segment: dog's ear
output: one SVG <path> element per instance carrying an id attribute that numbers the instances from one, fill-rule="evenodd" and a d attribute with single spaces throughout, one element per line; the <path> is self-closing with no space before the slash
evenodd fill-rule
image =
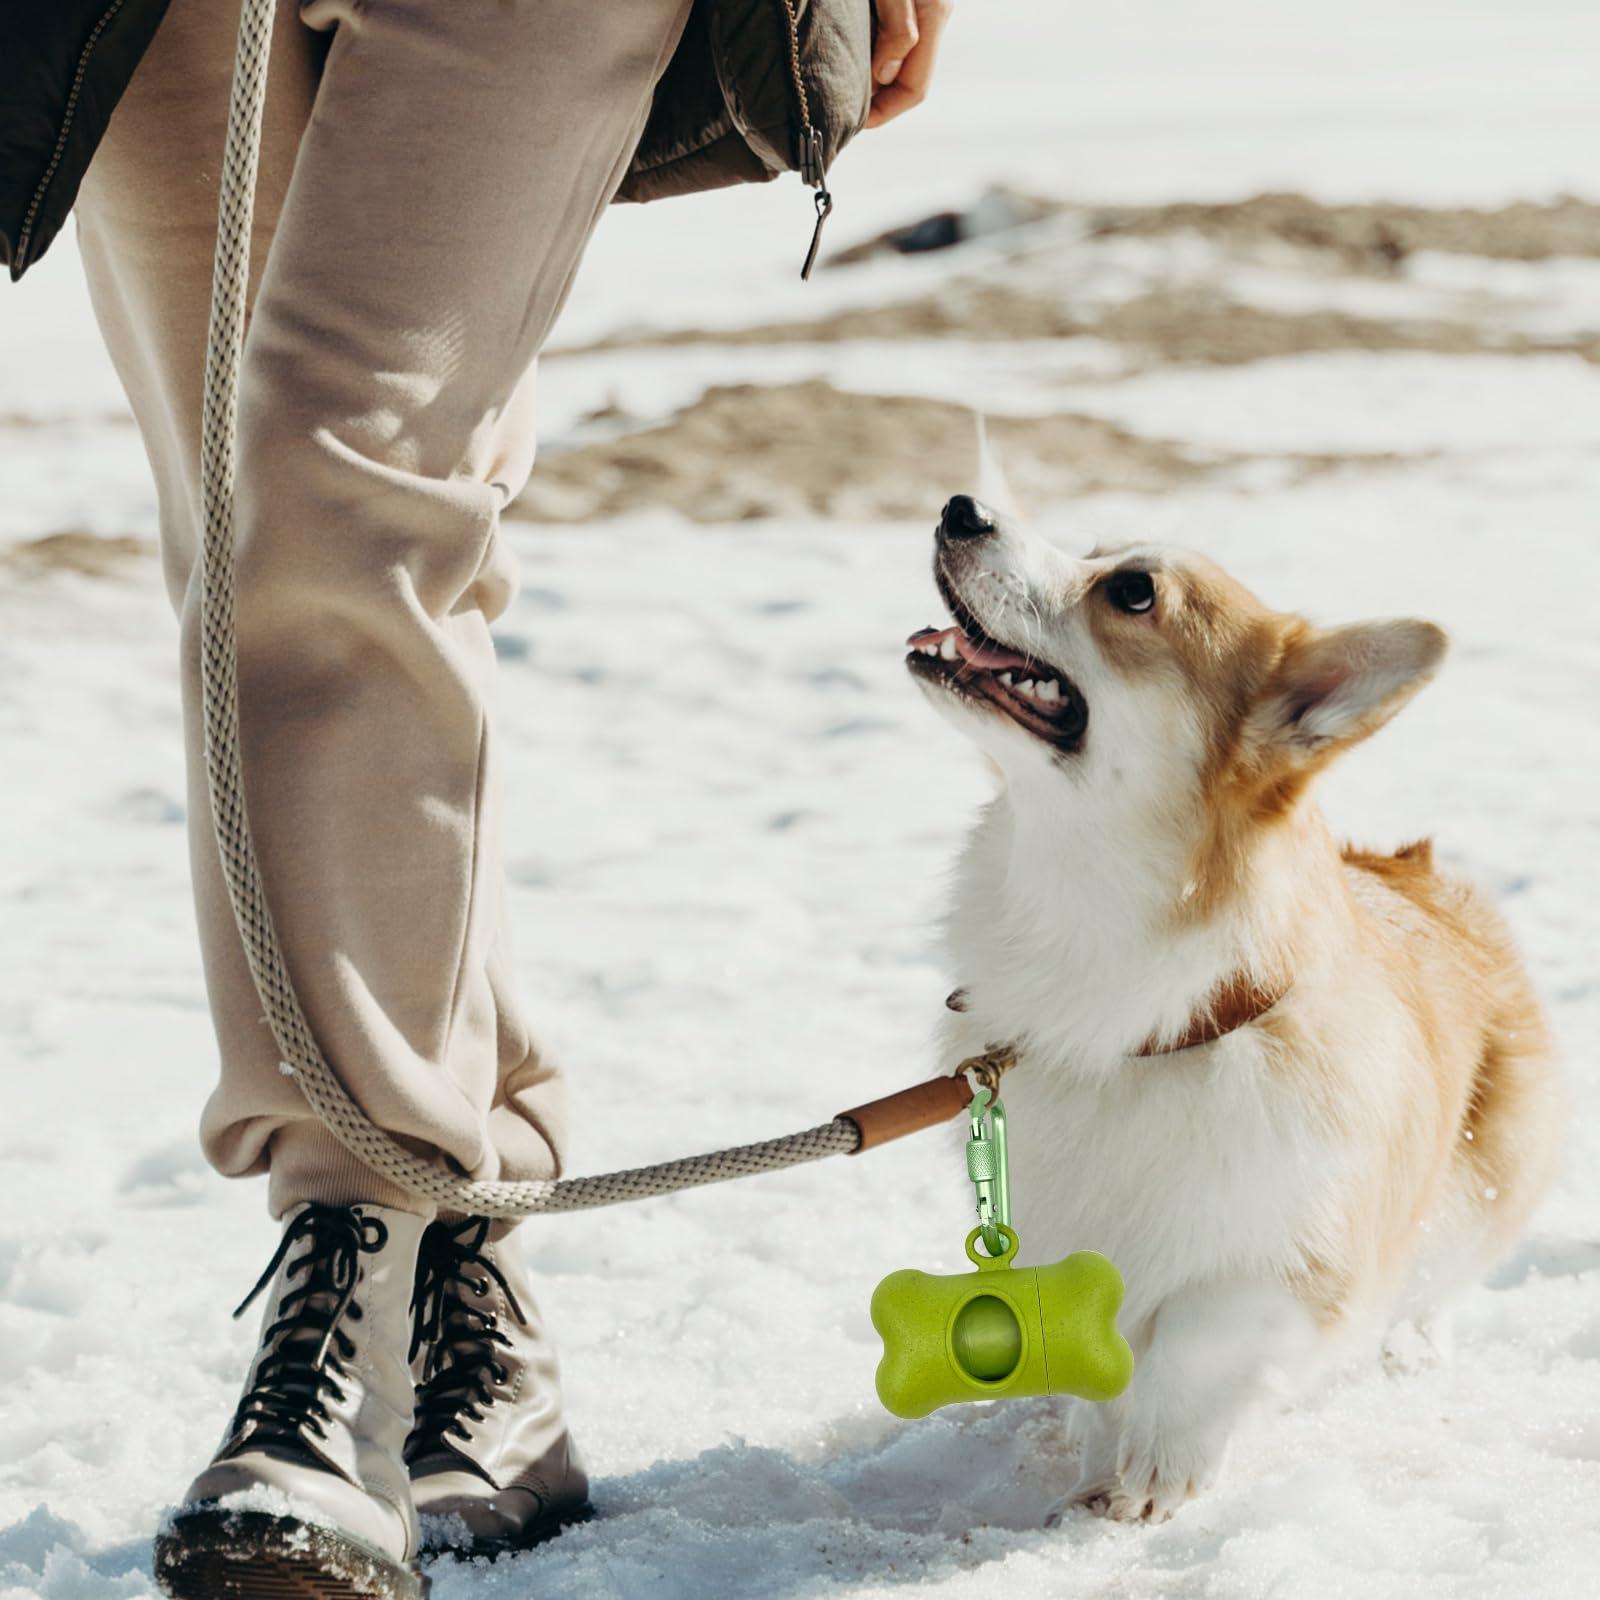
<path id="1" fill-rule="evenodd" d="M 1430 680 L 1444 658 L 1448 641 L 1444 631 L 1432 623 L 1411 618 L 1360 623 L 1333 629 L 1304 628 L 1291 635 L 1252 720 L 1263 747 L 1293 764 L 1317 764 L 1376 732 Z"/>

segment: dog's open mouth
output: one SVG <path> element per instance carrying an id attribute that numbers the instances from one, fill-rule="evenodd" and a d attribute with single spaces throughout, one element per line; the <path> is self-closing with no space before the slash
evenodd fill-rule
<path id="1" fill-rule="evenodd" d="M 969 701 L 986 703 L 1038 738 L 1061 750 L 1077 750 L 1087 723 L 1087 703 L 1067 674 L 989 636 L 960 602 L 947 582 L 939 585 L 954 619 L 954 626 L 922 628 L 908 639 L 907 667 L 918 677 L 934 682 Z"/>

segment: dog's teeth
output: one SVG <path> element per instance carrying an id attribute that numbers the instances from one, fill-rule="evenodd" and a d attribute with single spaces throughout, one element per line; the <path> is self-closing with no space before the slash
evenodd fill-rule
<path id="1" fill-rule="evenodd" d="M 919 653 L 931 657 L 937 656 L 939 652 L 937 646 L 933 644 L 924 644 L 918 646 Z"/>
<path id="2" fill-rule="evenodd" d="M 1025 680 L 1016 686 L 1018 692 L 1029 697 L 1033 697 L 1035 693 L 1035 685 L 1033 680 Z"/>
<path id="3" fill-rule="evenodd" d="M 1013 687 L 1013 674 L 1008 671 L 1001 673 L 999 682 L 1008 687 Z"/>
<path id="4" fill-rule="evenodd" d="M 1037 685 L 1037 698 L 1042 701 L 1053 702 L 1060 701 L 1061 693 L 1058 681 L 1050 680 Z"/>
<path id="5" fill-rule="evenodd" d="M 956 660 L 958 656 L 957 646 L 953 635 L 947 635 L 943 640 L 939 648 L 939 654 L 944 660 L 951 661 Z"/>

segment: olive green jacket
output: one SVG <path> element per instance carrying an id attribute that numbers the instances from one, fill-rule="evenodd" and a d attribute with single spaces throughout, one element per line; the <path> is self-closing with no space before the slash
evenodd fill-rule
<path id="1" fill-rule="evenodd" d="M 864 123 L 870 94 L 871 0 L 696 0 L 682 42 L 660 84 L 645 132 L 617 198 L 643 200 L 776 177 L 785 170 L 801 170 L 817 186 L 837 152 Z M 169 0 L 0 0 L 0 258 L 15 280 L 42 255 L 65 222 L 108 121 L 164 15 Z M 814 141 L 801 133 L 815 127 Z"/>

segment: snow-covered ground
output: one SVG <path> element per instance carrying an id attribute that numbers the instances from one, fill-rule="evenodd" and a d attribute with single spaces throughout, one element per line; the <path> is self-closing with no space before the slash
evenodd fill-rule
<path id="1" fill-rule="evenodd" d="M 771 324 L 1058 271 L 1074 316 L 1200 285 L 1244 307 L 1476 329 L 1470 349 L 1431 335 L 1399 350 L 1311 342 L 1265 360 L 1180 362 L 1136 339 L 946 339 L 628 346 L 548 361 L 540 400 L 556 445 L 591 442 L 602 404 L 656 424 L 717 383 L 755 384 L 754 406 L 809 378 L 886 397 L 971 401 L 1002 415 L 1096 417 L 1222 468 L 1083 494 L 1035 462 L 1040 523 L 1068 543 L 1165 536 L 1205 547 L 1275 603 L 1329 619 L 1411 610 L 1449 625 L 1457 650 L 1440 682 L 1324 785 L 1337 825 L 1368 842 L 1435 833 L 1443 856 L 1496 891 L 1548 997 L 1574 1083 L 1572 1159 L 1522 1251 L 1462 1305 L 1455 1364 L 1396 1376 L 1362 1365 L 1241 1436 L 1222 1486 L 1162 1528 L 1040 1522 L 1071 1472 L 1050 1405 L 1022 1402 L 897 1423 L 874 1402 L 870 1288 L 894 1266 L 956 1269 L 969 1196 L 955 1135 L 626 1209 L 529 1223 L 523 1233 L 564 1348 L 573 1421 L 596 1471 L 601 1519 L 516 1562 L 435 1571 L 438 1600 L 940 1595 L 1582 1600 L 1600 1591 L 1600 880 L 1599 876 L 1600 365 L 1580 351 L 1600 330 L 1597 261 L 1418 254 L 1387 279 L 1183 235 L 1081 243 L 1053 233 L 788 282 L 805 239 L 805 197 L 784 185 L 610 217 L 561 332 L 569 346 L 648 328 Z M 925 504 L 904 521 L 796 517 L 706 526 L 648 508 L 585 527 L 511 523 L 526 584 L 501 628 L 514 916 L 523 978 L 572 1070 L 578 1171 L 603 1170 L 790 1130 L 923 1075 L 946 981 L 932 935 L 944 871 L 987 780 L 902 676 L 899 640 L 937 613 L 925 569 L 933 512 L 971 466 L 943 448 L 925 462 Z M 0 1500 L 0 1600 L 147 1595 L 151 1526 L 209 1451 L 235 1397 L 251 1334 L 226 1318 L 273 1246 L 259 1189 L 211 1176 L 192 1139 L 214 1058 L 188 911 L 173 633 L 153 558 L 136 546 L 91 578 L 7 554 L 48 533 L 153 537 L 154 501 L 63 244 L 20 289 L 0 292 Z M 1323 198 L 1486 204 L 1600 193 L 1600 17 L 1586 4 L 1123 5 L 1100 17 L 1050 0 L 967 1 L 935 104 L 840 164 L 838 243 L 969 196 L 993 178 L 1080 200 L 1218 199 L 1291 186 Z M 875 464 L 834 457 L 820 467 L 871 483 Z M 1495 354 L 1513 333 L 1559 349 Z"/>

